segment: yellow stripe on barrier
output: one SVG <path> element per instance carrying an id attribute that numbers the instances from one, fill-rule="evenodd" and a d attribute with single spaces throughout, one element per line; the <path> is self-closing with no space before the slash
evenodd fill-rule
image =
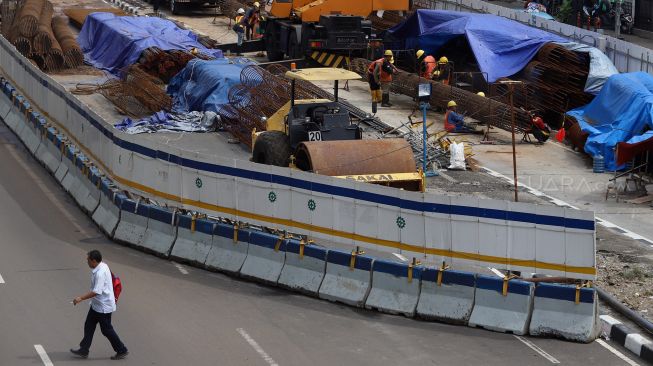
<path id="1" fill-rule="evenodd" d="M 234 224 L 233 243 L 236 244 L 237 244 L 238 240 L 238 234 L 239 226 L 236 222 L 236 224 Z"/>
<path id="2" fill-rule="evenodd" d="M 315 51 L 311 54 L 311 58 L 315 60 L 317 60 L 317 59 L 319 55 L 319 51 Z"/>
<path id="3" fill-rule="evenodd" d="M 437 286 L 441 286 L 442 282 L 443 272 L 450 267 L 443 261 L 442 266 L 438 269 L 437 280 Z"/>
<path id="4" fill-rule="evenodd" d="M 326 61 L 325 62 L 325 66 L 329 67 L 331 64 L 331 63 L 335 57 L 335 54 L 330 54 Z"/>
<path id="5" fill-rule="evenodd" d="M 321 53 L 321 54 L 317 61 L 318 61 L 318 63 L 322 64 L 324 60 L 328 54 L 326 53 Z"/>
<path id="6" fill-rule="evenodd" d="M 275 244 L 274 251 L 277 252 L 278 252 L 282 243 L 284 239 L 285 238 L 283 234 L 279 236 L 276 243 Z"/>
<path id="7" fill-rule="evenodd" d="M 580 293 L 581 285 L 579 284 L 576 285 L 575 296 L 575 304 L 579 304 L 580 302 Z"/>
<path id="8" fill-rule="evenodd" d="M 332 66 L 333 67 L 340 67 L 340 65 L 344 57 L 345 56 L 340 55 L 336 60 Z"/>
<path id="9" fill-rule="evenodd" d="M 191 216 L 191 233 L 195 232 L 196 220 L 196 215 L 194 214 L 192 215 Z"/>
<path id="10" fill-rule="evenodd" d="M 299 245 L 299 258 L 302 259 L 303 259 L 304 253 L 305 242 L 304 239 L 301 239 Z"/>

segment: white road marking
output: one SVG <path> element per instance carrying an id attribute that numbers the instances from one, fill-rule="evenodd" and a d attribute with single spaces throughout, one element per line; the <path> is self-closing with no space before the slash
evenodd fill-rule
<path id="1" fill-rule="evenodd" d="M 601 339 L 597 339 L 596 342 L 614 354 L 625 362 L 631 366 L 639 366 L 639 364 L 632 360 L 616 349 L 611 346 Z"/>
<path id="2" fill-rule="evenodd" d="M 177 263 L 173 262 L 174 265 L 182 274 L 187 275 L 190 273 L 181 265 Z"/>
<path id="3" fill-rule="evenodd" d="M 521 336 L 513 335 L 516 338 L 527 346 L 535 351 L 543 357 L 545 358 L 553 364 L 560 364 L 560 361 L 559 361 L 538 346 L 533 343 L 529 340 L 522 337 Z"/>
<path id="4" fill-rule="evenodd" d="M 9 152 L 14 158 L 23 168 L 30 177 L 41 189 L 45 194 L 45 195 L 52 204 L 59 209 L 62 213 L 73 225 L 79 232 L 85 235 L 89 235 L 77 222 L 73 215 L 68 212 L 55 197 L 54 193 L 50 190 L 46 184 L 38 177 L 36 175 L 12 145 L 5 145 Z"/>
<path id="5" fill-rule="evenodd" d="M 0 284 L 4 284 L 5 282 L 2 276 L 0 274 Z"/>
<path id="6" fill-rule="evenodd" d="M 42 345 L 38 344 L 33 346 L 36 350 L 42 361 L 45 366 L 53 366 L 53 364 Z"/>
<path id="7" fill-rule="evenodd" d="M 635 240 L 643 240 L 653 244 L 653 241 L 632 231 L 628 230 L 602 218 L 595 217 L 596 223 L 607 228 L 618 229 L 622 232 L 623 235 Z M 552 203 L 558 206 L 567 207 L 574 209 L 578 209 L 578 208 L 566 202 L 553 197 L 537 190 L 522 183 L 518 182 L 518 186 L 524 187 L 532 194 L 548 198 Z M 500 173 L 486 167 L 483 167 L 488 174 L 505 180 L 514 185 L 514 180 Z"/>
<path id="8" fill-rule="evenodd" d="M 393 253 L 394 257 L 395 256 L 402 261 L 404 261 L 404 262 L 408 260 L 406 257 L 398 253 Z"/>
<path id="9" fill-rule="evenodd" d="M 262 348 L 243 328 L 238 328 L 237 331 L 247 342 L 262 358 L 265 361 L 271 366 L 279 366 Z"/>

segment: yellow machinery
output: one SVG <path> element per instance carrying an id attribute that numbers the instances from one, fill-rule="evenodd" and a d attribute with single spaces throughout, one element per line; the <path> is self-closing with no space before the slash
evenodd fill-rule
<path id="1" fill-rule="evenodd" d="M 416 191 L 424 191 L 424 179 L 422 173 L 416 171 L 414 158 L 411 147 L 405 139 L 397 138 L 370 140 L 363 140 L 360 127 L 352 122 L 349 112 L 338 102 L 338 80 L 351 80 L 361 78 L 358 74 L 343 69 L 329 68 L 313 68 L 286 72 L 286 77 L 290 78 L 292 83 L 291 100 L 266 121 L 266 131 L 258 132 L 253 130 L 252 153 L 252 161 L 270 165 L 289 166 L 306 171 L 362 182 L 374 183 Z M 334 102 L 326 99 L 295 100 L 295 80 L 316 81 L 334 81 Z"/>
<path id="2" fill-rule="evenodd" d="M 273 0 L 270 15 L 265 22 L 264 42 L 269 61 L 279 61 L 286 55 L 293 59 L 301 58 L 315 51 L 355 56 L 360 56 L 368 47 L 374 36 L 370 21 L 365 20 L 373 11 L 391 10 L 408 11 L 410 5 L 408 0 Z"/>

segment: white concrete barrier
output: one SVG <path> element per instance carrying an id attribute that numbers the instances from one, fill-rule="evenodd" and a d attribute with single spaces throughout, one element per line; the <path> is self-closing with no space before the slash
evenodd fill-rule
<path id="1" fill-rule="evenodd" d="M 457 324 L 467 324 L 473 309 L 474 304 L 475 286 L 475 274 L 471 273 L 449 270 L 445 270 L 441 272 L 437 269 L 429 268 L 422 272 L 420 296 L 416 311 L 417 315 L 422 318 Z"/>
<path id="2" fill-rule="evenodd" d="M 352 306 L 363 307 L 370 290 L 372 277 L 371 273 L 373 258 L 363 255 L 354 255 L 351 253 L 338 250 L 328 250 L 327 257 L 326 273 L 319 290 L 318 297 L 331 301 L 341 302 Z"/>
<path id="3" fill-rule="evenodd" d="M 41 142 L 41 136 L 37 127 L 39 123 L 39 119 L 42 117 L 37 112 L 28 113 L 28 119 L 25 120 L 25 128 L 23 129 L 24 133 L 23 134 L 25 139 L 24 141 L 25 145 L 30 152 L 34 155 L 37 149 Z"/>
<path id="4" fill-rule="evenodd" d="M 320 286 L 325 275 L 327 250 L 326 248 L 314 245 L 305 244 L 295 239 L 287 240 L 285 263 L 278 281 L 279 285 L 286 288 L 308 294 L 317 296 Z"/>
<path id="5" fill-rule="evenodd" d="M 187 215 L 179 215 L 177 222 L 177 237 L 170 257 L 180 261 L 192 263 L 197 265 L 204 266 L 209 252 L 212 246 L 214 226 L 215 222 L 207 219 L 197 218 Z"/>
<path id="6" fill-rule="evenodd" d="M 59 134 L 55 140 L 58 147 L 62 152 L 61 162 L 55 171 L 54 175 L 57 180 L 63 185 L 63 181 L 68 171 L 72 166 L 73 152 L 73 148 L 69 146 L 66 146 L 64 141 Z"/>
<path id="7" fill-rule="evenodd" d="M 87 169 L 85 163 L 87 160 L 82 154 L 76 155 L 75 166 L 67 172 L 67 177 L 70 175 L 76 180 L 71 184 L 69 188 L 69 192 L 80 207 L 84 208 L 83 207 L 84 200 L 85 200 L 89 193 L 89 188 L 86 183 L 88 174 L 86 170 Z M 64 179 L 64 183 L 65 182 L 67 178 Z"/>
<path id="8" fill-rule="evenodd" d="M 286 240 L 281 236 L 255 231 L 251 231 L 250 234 L 247 256 L 240 271 L 240 275 L 245 278 L 250 278 L 262 282 L 276 285 L 285 261 Z"/>
<path id="9" fill-rule="evenodd" d="M 529 329 L 530 336 L 548 336 L 562 338 L 568 340 L 587 343 L 596 339 L 601 331 L 598 308 L 598 297 L 594 288 L 579 288 L 577 291 L 576 286 L 540 283 L 535 289 L 533 311 Z"/>
<path id="10" fill-rule="evenodd" d="M 97 208 L 92 215 L 92 219 L 108 237 L 113 238 L 117 226 L 120 219 L 120 208 L 115 202 L 115 196 L 118 194 L 109 187 L 108 181 L 104 180 L 101 185 L 102 191 L 99 204 Z"/>
<path id="11" fill-rule="evenodd" d="M 413 267 L 409 265 L 402 263 L 379 259 L 375 259 L 372 268 L 372 286 L 369 295 L 366 300 L 365 307 L 369 309 L 376 309 L 382 312 L 394 314 L 400 314 L 410 317 L 414 316 L 419 298 L 420 290 L 420 283 L 422 268 L 418 266 Z"/>
<path id="12" fill-rule="evenodd" d="M 17 129 L 17 128 L 21 122 L 22 118 L 24 118 L 24 115 L 22 115 L 18 106 L 16 106 L 16 102 L 11 103 L 11 107 L 4 118 L 5 123 L 15 134 Z"/>
<path id="13" fill-rule="evenodd" d="M 41 143 L 35 153 L 37 160 L 39 160 L 50 173 L 54 173 L 58 167 L 61 161 L 61 152 L 57 150 L 54 144 L 53 140 L 55 136 L 56 131 L 51 127 L 46 130 L 45 135 Z"/>
<path id="14" fill-rule="evenodd" d="M 76 149 L 70 145 L 65 148 L 65 158 L 61 160 L 63 165 L 64 163 L 65 168 L 60 167 L 54 177 L 58 177 L 59 173 L 59 169 L 66 170 L 60 182 L 64 189 L 68 192 L 74 197 L 74 192 L 76 192 L 80 183 L 80 176 L 79 171 L 76 165 L 77 163 Z"/>
<path id="15" fill-rule="evenodd" d="M 113 239 L 119 242 L 140 247 L 147 228 L 149 208 L 149 205 L 136 202 L 123 196 L 117 198 L 115 202 L 120 206 L 120 220 L 115 230 Z"/>
<path id="16" fill-rule="evenodd" d="M 503 294 L 504 279 L 482 275 L 478 275 L 476 281 L 475 302 L 473 310 L 469 320 L 469 327 L 481 327 L 485 329 L 521 335 L 527 334 L 532 311 L 534 284 L 518 280 L 507 281 L 507 292 Z"/>
<path id="17" fill-rule="evenodd" d="M 99 204 L 101 193 L 100 187 L 101 183 L 101 173 L 96 167 L 92 166 L 88 168 L 88 172 L 83 175 L 82 183 L 87 190 L 87 194 L 83 197 L 80 205 L 84 211 L 91 215 L 97 208 Z"/>
<path id="18" fill-rule="evenodd" d="M 163 257 L 168 257 L 176 239 L 176 229 L 175 222 L 176 212 L 156 206 L 149 206 L 147 228 L 141 246 L 145 249 Z"/>
<path id="19" fill-rule="evenodd" d="M 222 223 L 216 223 L 213 234 L 213 239 L 211 248 L 207 256 L 205 264 L 207 268 L 234 274 L 239 273 L 247 256 L 249 243 L 250 231 L 238 228 L 235 226 Z"/>

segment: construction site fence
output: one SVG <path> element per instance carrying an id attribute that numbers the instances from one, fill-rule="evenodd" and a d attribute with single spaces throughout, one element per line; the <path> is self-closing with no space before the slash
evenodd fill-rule
<path id="1" fill-rule="evenodd" d="M 285 168 L 261 165 L 244 160 L 226 159 L 218 156 L 177 149 L 165 144 L 146 140 L 142 136 L 126 134 L 117 130 L 76 97 L 18 53 L 8 41 L 0 37 L 0 63 L 2 74 L 17 90 L 9 89 L 6 83 L 0 111 L 2 120 L 9 121 L 24 118 L 32 109 L 40 112 L 58 132 L 67 136 L 70 149 L 89 158 L 106 177 L 114 181 L 120 188 L 155 200 L 161 204 L 276 229 L 292 231 L 326 243 L 330 242 L 402 254 L 407 257 L 416 257 L 431 263 L 447 262 L 454 268 L 466 266 L 491 267 L 593 280 L 596 276 L 594 212 L 568 208 L 505 201 L 404 191 L 382 186 L 325 176 Z M 15 106 L 21 94 L 30 102 L 17 112 Z"/>
<path id="2" fill-rule="evenodd" d="M 484 13 L 505 17 L 567 38 L 573 41 L 598 48 L 606 54 L 620 72 L 634 72 L 641 71 L 653 74 L 653 50 L 604 34 L 584 29 L 571 25 L 552 20 L 546 20 L 518 9 L 512 9 L 477 0 L 414 0 L 414 5 L 421 8 L 443 10 Z"/>

